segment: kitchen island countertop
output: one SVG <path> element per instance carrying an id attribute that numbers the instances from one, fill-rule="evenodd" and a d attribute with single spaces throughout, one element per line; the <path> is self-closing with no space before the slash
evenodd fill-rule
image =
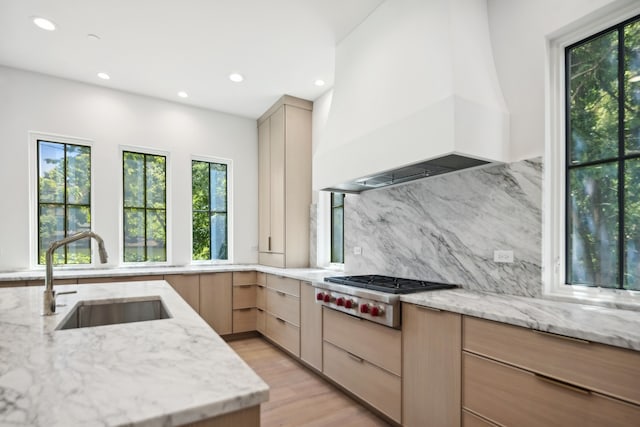
<path id="1" fill-rule="evenodd" d="M 58 313 L 53 316 L 41 316 L 42 287 L 21 287 L 0 289 L 0 425 L 61 426 L 107 426 L 124 425 L 169 426 L 191 423 L 259 405 L 268 399 L 268 387 L 246 364 L 165 281 L 148 281 L 101 284 L 55 286 L 56 291 L 77 290 L 76 294 L 58 295 Z M 79 300 L 134 300 L 150 296 L 160 296 L 172 318 L 168 319 L 65 330 L 55 329 Z"/>

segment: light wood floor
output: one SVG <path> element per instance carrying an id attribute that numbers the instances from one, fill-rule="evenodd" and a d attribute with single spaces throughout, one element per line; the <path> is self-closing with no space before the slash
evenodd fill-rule
<path id="1" fill-rule="evenodd" d="M 293 361 L 289 356 L 262 338 L 249 338 L 228 343 L 270 387 L 270 400 L 261 406 L 261 427 L 286 426 L 333 426 L 348 427 L 388 426 L 390 425 L 333 386 Z"/>

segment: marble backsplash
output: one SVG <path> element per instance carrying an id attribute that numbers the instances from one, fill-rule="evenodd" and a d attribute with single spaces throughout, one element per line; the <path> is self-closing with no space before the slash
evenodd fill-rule
<path id="1" fill-rule="evenodd" d="M 318 211 L 317 213 L 318 208 L 316 203 L 312 203 L 310 206 L 310 212 L 309 221 L 310 225 L 309 244 L 309 266 L 313 268 L 318 266 L 317 245 L 317 236 L 318 222 L 317 224 Z"/>
<path id="2" fill-rule="evenodd" d="M 541 296 L 542 174 L 542 159 L 537 158 L 529 160 L 429 178 L 403 185 L 364 192 L 359 195 L 348 195 L 345 199 L 345 272 L 349 274 L 379 274 L 460 284 L 465 289 L 535 297 Z M 494 263 L 493 250 L 513 250 L 514 263 Z M 362 255 L 353 255 L 355 246 L 362 247 Z"/>

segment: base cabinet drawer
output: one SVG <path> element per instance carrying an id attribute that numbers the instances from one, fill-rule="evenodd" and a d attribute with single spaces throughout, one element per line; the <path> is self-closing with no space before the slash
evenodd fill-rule
<path id="1" fill-rule="evenodd" d="M 300 323 L 300 305 L 299 298 L 280 291 L 276 291 L 271 289 L 266 289 L 266 308 L 269 313 L 276 317 L 284 320 L 298 327 Z"/>
<path id="2" fill-rule="evenodd" d="M 253 308 L 245 308 L 241 309 L 233 309 L 233 333 L 247 332 L 256 330 L 257 318 L 257 309 Z"/>
<path id="3" fill-rule="evenodd" d="M 400 377 L 382 369 L 326 341 L 323 344 L 323 373 L 330 378 L 367 402 L 398 423 L 401 421 L 401 381 Z"/>
<path id="4" fill-rule="evenodd" d="M 499 425 L 525 427 L 532 426 L 559 427 L 574 426 L 589 427 L 593 426 L 622 427 L 637 426 L 640 419 L 640 407 L 620 401 L 565 383 L 508 365 L 464 352 L 463 357 L 463 407 Z"/>
<path id="5" fill-rule="evenodd" d="M 261 286 L 256 286 L 256 307 L 265 310 L 266 308 L 266 293 L 267 291 L 265 287 Z"/>
<path id="6" fill-rule="evenodd" d="M 233 285 L 233 308 L 235 309 L 252 307 L 256 307 L 256 285 Z"/>
<path id="7" fill-rule="evenodd" d="M 498 427 L 497 425 L 490 422 L 466 410 L 462 410 L 462 427 Z"/>
<path id="8" fill-rule="evenodd" d="M 266 280 L 267 286 L 268 288 L 283 292 L 291 295 L 299 297 L 300 295 L 300 281 L 295 279 L 284 277 L 272 275 L 267 275 Z"/>
<path id="9" fill-rule="evenodd" d="M 363 358 L 399 376 L 401 375 L 402 350 L 401 345 L 401 331 L 380 325 L 366 320 L 360 319 L 332 309 L 324 307 L 323 312 L 323 339 L 355 355 Z"/>
<path id="10" fill-rule="evenodd" d="M 640 352 L 546 333 L 525 328 L 477 318 L 464 316 L 463 348 L 469 352 L 477 354 L 534 372 L 562 380 L 601 393 L 628 401 L 640 405 Z"/>
<path id="11" fill-rule="evenodd" d="M 259 308 L 257 309 L 256 310 L 256 330 L 262 334 L 266 334 L 266 315 L 265 311 Z"/>
<path id="12" fill-rule="evenodd" d="M 299 357 L 300 353 L 300 344 L 299 327 L 291 324 L 282 319 L 276 317 L 268 313 L 265 313 L 266 320 L 265 329 L 265 335 L 276 343 L 296 356 Z"/>

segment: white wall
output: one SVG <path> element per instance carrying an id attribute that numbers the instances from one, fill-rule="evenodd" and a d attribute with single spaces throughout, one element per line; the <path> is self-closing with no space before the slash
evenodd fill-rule
<path id="1" fill-rule="evenodd" d="M 191 255 L 190 198 L 190 166 L 191 154 L 233 159 L 234 237 L 233 262 L 238 263 L 257 263 L 257 132 L 254 120 L 94 86 L 0 66 L 0 198 L 2 205 L 0 227 L 0 271 L 22 270 L 30 268 L 29 237 L 29 191 L 29 146 L 28 131 L 36 131 L 92 139 L 93 183 L 92 195 L 94 206 L 93 229 L 104 237 L 111 265 L 116 265 L 121 261 L 120 238 L 121 168 L 119 146 L 124 145 L 146 147 L 170 152 L 170 168 L 168 172 L 171 200 L 169 199 L 171 264 L 180 265 L 189 264 Z"/>
<path id="2" fill-rule="evenodd" d="M 546 60 L 546 38 L 566 26 L 591 19 L 589 15 L 601 13 L 597 9 L 621 7 L 636 0 L 488 0 L 489 25 L 497 73 L 510 116 L 510 135 L 511 161 L 517 161 L 543 155 L 545 134 L 545 86 Z"/>

